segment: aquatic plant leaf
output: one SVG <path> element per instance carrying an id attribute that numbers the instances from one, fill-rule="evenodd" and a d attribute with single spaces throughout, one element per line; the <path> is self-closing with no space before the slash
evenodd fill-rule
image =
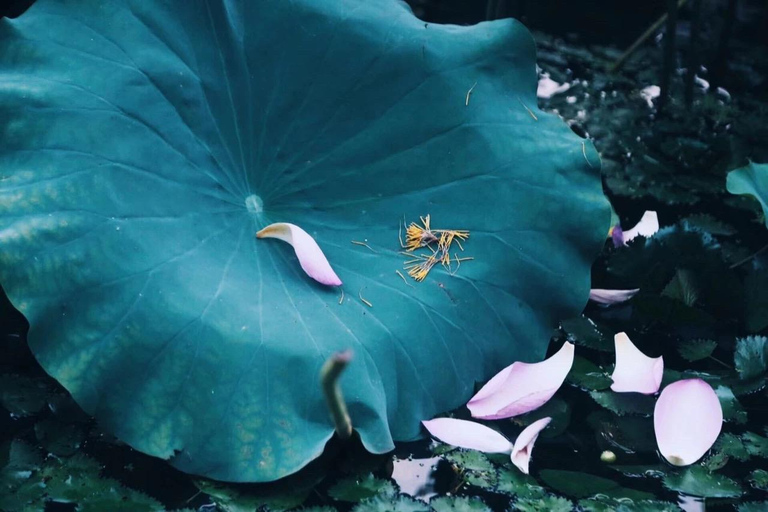
<path id="1" fill-rule="evenodd" d="M 415 499 L 403 494 L 398 494 L 394 495 L 379 495 L 359 503 L 352 508 L 352 512 L 432 512 L 429 505 L 421 501 Z"/>
<path id="2" fill-rule="evenodd" d="M 686 340 L 678 344 L 677 348 L 680 355 L 685 359 L 692 362 L 709 357 L 717 346 L 717 342 L 713 340 L 703 339 L 697 339 L 693 340 Z"/>
<path id="3" fill-rule="evenodd" d="M 743 492 L 741 486 L 735 481 L 723 475 L 709 471 L 700 465 L 694 465 L 678 472 L 666 474 L 662 480 L 665 487 L 671 490 L 684 493 L 693 496 L 708 498 L 730 498 L 740 496 Z"/>
<path id="4" fill-rule="evenodd" d="M 566 338 L 569 342 L 599 351 L 611 352 L 614 350 L 613 337 L 614 333 L 610 331 L 607 327 L 597 325 L 590 319 L 582 315 L 561 322 L 561 328 L 566 334 Z"/>
<path id="5" fill-rule="evenodd" d="M 523 512 L 571 512 L 574 504 L 565 498 L 549 495 L 542 498 L 522 498 L 513 503 L 512 510 Z"/>
<path id="6" fill-rule="evenodd" d="M 636 393 L 618 393 L 611 391 L 591 391 L 589 394 L 597 403 L 609 410 L 621 416 L 628 414 L 635 415 L 649 416 L 653 413 L 653 409 L 655 401 L 653 396 Z"/>
<path id="7" fill-rule="evenodd" d="M 753 456 L 764 458 L 768 458 L 768 438 L 764 437 L 752 432 L 747 432 L 742 434 L 741 438 L 748 453 Z"/>
<path id="8" fill-rule="evenodd" d="M 378 494 L 398 494 L 394 486 L 389 480 L 385 480 L 375 477 L 370 473 L 362 477 L 357 476 L 344 478 L 335 483 L 328 491 L 328 496 L 337 500 L 351 502 L 357 502 L 374 496 Z"/>
<path id="9" fill-rule="evenodd" d="M 596 498 L 592 499 L 580 500 L 578 504 L 584 512 L 680 512 L 681 509 L 675 504 L 661 501 L 649 500 L 634 501 L 630 500 L 606 498 Z"/>
<path id="10" fill-rule="evenodd" d="M 741 438 L 731 433 L 722 433 L 713 447 L 713 454 L 722 454 L 730 458 L 733 458 L 740 461 L 745 461 L 751 456 Z"/>
<path id="11" fill-rule="evenodd" d="M 429 504 L 435 512 L 491 512 L 491 509 L 478 497 L 452 496 L 440 496 L 430 500 Z"/>
<path id="12" fill-rule="evenodd" d="M 537 498 L 546 495 L 546 491 L 531 477 L 523 473 L 517 469 L 501 468 L 496 475 L 496 485 L 489 490 L 498 493 L 516 496 L 522 498 Z"/>
<path id="13" fill-rule="evenodd" d="M 749 195 L 754 197 L 761 205 L 765 219 L 766 227 L 768 227 L 768 194 L 768 164 L 762 164 L 751 162 L 743 167 L 729 172 L 727 176 L 726 185 L 728 192 L 735 195 Z"/>
<path id="14" fill-rule="evenodd" d="M 765 374 L 768 369 L 768 337 L 762 336 L 750 336 L 736 340 L 736 349 L 734 353 L 734 363 L 741 379 L 746 380 Z"/>
<path id="15" fill-rule="evenodd" d="M 754 488 L 766 491 L 768 491 L 768 471 L 761 469 L 756 469 L 751 472 L 749 478 L 750 482 Z"/>
<path id="16" fill-rule="evenodd" d="M 742 503 L 737 505 L 737 512 L 763 512 L 768 509 L 768 501 L 757 502 L 753 501 L 754 502 L 750 502 Z"/>
<path id="17" fill-rule="evenodd" d="M 724 421 L 731 421 L 739 424 L 744 424 L 747 420 L 747 413 L 743 408 L 731 389 L 726 386 L 719 386 L 715 388 L 715 392 L 722 408 Z"/>
<path id="18" fill-rule="evenodd" d="M 612 382 L 610 376 L 599 367 L 587 359 L 577 355 L 575 357 L 573 366 L 566 380 L 570 383 L 585 389 L 592 390 L 603 390 L 609 388 Z"/>
<path id="19" fill-rule="evenodd" d="M 50 394 L 50 390 L 46 384 L 39 379 L 35 379 L 25 375 L 9 374 L 2 374 L 0 377 L 0 404 L 10 413 L 16 416 L 22 417 L 32 415 L 40 411 L 45 407 L 48 398 Z"/>
<path id="20" fill-rule="evenodd" d="M 167 459 L 180 470 L 228 481 L 270 481 L 296 471 L 320 454 L 334 430 L 317 383 L 318 370 L 329 354 L 351 347 L 357 356 L 342 379 L 353 423 L 370 452 L 389 452 L 394 441 L 420 438 L 420 422 L 467 401 L 475 385 L 514 361 L 540 361 L 556 320 L 577 315 L 588 299 L 590 265 L 602 246 L 611 214 L 601 188 L 597 151 L 557 117 L 537 110 L 535 52 L 531 36 L 512 19 L 465 27 L 424 24 L 401 1 L 133 0 L 40 0 L 19 19 L 0 21 L 0 283 L 31 324 L 28 343 L 39 361 L 101 425 L 138 450 Z M 425 282 L 403 281 L 399 226 L 430 213 L 434 228 L 469 229 L 464 255 L 475 260 L 431 270 Z M 343 284 L 342 290 L 323 287 L 303 273 L 290 246 L 256 239 L 254 233 L 274 222 L 295 223 L 316 240 Z"/>
<path id="21" fill-rule="evenodd" d="M 544 469 L 538 474 L 545 484 L 560 492 L 575 498 L 586 498 L 599 494 L 611 497 L 637 500 L 652 499 L 653 495 L 649 493 L 635 490 L 624 487 L 612 480 L 583 472 L 560 470 Z"/>
<path id="22" fill-rule="evenodd" d="M 712 235 L 723 236 L 731 236 L 737 233 L 737 230 L 732 226 L 708 214 L 696 214 L 685 217 L 681 221 L 682 225 L 687 228 L 699 230 Z"/>

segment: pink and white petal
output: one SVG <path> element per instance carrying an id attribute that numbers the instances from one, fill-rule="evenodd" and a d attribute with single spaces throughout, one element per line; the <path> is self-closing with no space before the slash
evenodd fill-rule
<path id="1" fill-rule="evenodd" d="M 651 358 L 642 353 L 631 341 L 624 332 L 614 335 L 616 363 L 612 376 L 613 383 L 610 388 L 616 392 L 635 392 L 645 394 L 653 394 L 657 392 L 660 386 L 664 370 L 663 357 Z"/>
<path id="2" fill-rule="evenodd" d="M 261 230 L 256 234 L 257 238 L 276 238 L 291 244 L 302 268 L 308 276 L 325 285 L 340 286 L 342 282 L 333 270 L 324 254 L 314 239 L 305 231 L 296 225 L 288 223 L 274 223 Z"/>
<path id="3" fill-rule="evenodd" d="M 684 466 L 692 464 L 701 458 L 714 444 L 720 433 L 723 421 L 723 412 L 719 399 L 711 386 L 701 379 L 688 379 L 675 382 L 665 387 L 657 401 L 654 411 L 654 429 L 659 450 L 666 460 L 677 466 Z"/>
<path id="4" fill-rule="evenodd" d="M 632 229 L 623 231 L 622 239 L 625 244 L 638 236 L 642 236 L 648 239 L 660 229 L 657 213 L 654 211 L 646 211 L 639 222 Z"/>
<path id="5" fill-rule="evenodd" d="M 529 464 L 535 442 L 539 434 L 551 421 L 551 417 L 545 417 L 534 422 L 527 427 L 520 433 L 515 442 L 511 454 L 511 461 L 516 466 L 525 474 L 529 474 Z"/>
<path id="6" fill-rule="evenodd" d="M 637 289 L 619 290 L 607 289 L 590 289 L 589 299 L 600 304 L 610 305 L 625 302 L 629 300 L 640 291 Z"/>
<path id="7" fill-rule="evenodd" d="M 574 345 L 566 342 L 558 352 L 549 358 L 539 363 L 530 363 L 516 362 L 501 371 L 493 378 L 466 404 L 473 417 L 484 419 L 501 419 L 517 416 L 538 408 L 548 401 L 562 385 L 573 363 L 574 357 Z"/>
<path id="8" fill-rule="evenodd" d="M 476 450 L 487 453 L 511 453 L 513 446 L 503 435 L 490 428 L 475 422 L 449 418 L 439 418 L 422 422 L 432 436 L 447 444 L 463 448 Z"/>

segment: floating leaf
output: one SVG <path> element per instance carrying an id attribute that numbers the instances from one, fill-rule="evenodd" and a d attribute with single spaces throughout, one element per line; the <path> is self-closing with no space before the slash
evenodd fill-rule
<path id="1" fill-rule="evenodd" d="M 670 282 L 665 286 L 660 295 L 677 300 L 690 307 L 694 307 L 699 297 L 699 293 L 696 282 L 696 277 L 692 271 L 685 269 L 678 269 Z"/>
<path id="2" fill-rule="evenodd" d="M 613 337 L 614 333 L 609 331 L 605 327 L 596 325 L 592 320 L 582 315 L 571 319 L 562 321 L 561 326 L 566 335 L 566 339 L 574 344 L 601 351 L 610 352 L 614 351 L 613 342 Z"/>
<path id="3" fill-rule="evenodd" d="M 556 321 L 579 314 L 589 294 L 589 270 L 608 230 L 609 208 L 601 188 L 599 158 L 591 143 L 579 138 L 557 117 L 537 110 L 535 49 L 529 33 L 511 18 L 472 26 L 424 25 L 402 1 L 342 1 L 108 0 L 97 2 L 40 0 L 19 19 L 0 21 L 0 168 L 0 283 L 30 324 L 29 345 L 38 360 L 104 428 L 138 450 L 166 459 L 183 471 L 227 481 L 272 481 L 296 471 L 320 454 L 334 430 L 316 379 L 320 366 L 332 352 L 351 347 L 358 357 L 344 376 L 350 415 L 365 447 L 376 454 L 392 450 L 394 440 L 413 440 L 421 435 L 420 422 L 467 401 L 473 386 L 513 361 L 540 361 Z M 433 269 L 424 283 L 404 282 L 395 272 L 404 267 L 397 228 L 429 213 L 435 228 L 470 230 L 464 253 L 475 261 Z M 317 241 L 344 285 L 345 297 L 304 275 L 290 246 L 255 239 L 255 232 L 275 222 L 296 224 Z"/>
<path id="4" fill-rule="evenodd" d="M 727 176 L 726 185 L 727 190 L 732 194 L 739 195 L 749 195 L 758 200 L 766 217 L 765 221 L 768 228 L 768 185 L 768 164 L 760 164 L 751 162 L 743 167 L 729 172 Z"/>
<path id="5" fill-rule="evenodd" d="M 682 221 L 683 225 L 689 228 L 696 229 L 713 235 L 726 236 L 732 236 L 738 231 L 732 226 L 708 214 L 697 214 L 683 218 Z"/>
<path id="6" fill-rule="evenodd" d="M 540 478 L 549 486 L 558 491 L 575 498 L 585 498 L 600 494 L 611 497 L 635 500 L 653 499 L 653 495 L 648 493 L 623 487 L 615 481 L 587 473 L 571 471 L 546 469 L 539 472 Z"/>
<path id="7" fill-rule="evenodd" d="M 550 495 L 540 498 L 526 498 L 515 501 L 512 506 L 512 510 L 523 512 L 570 512 L 573 508 L 573 503 L 564 498 Z"/>
<path id="8" fill-rule="evenodd" d="M 701 339 L 697 339 L 695 340 L 687 340 L 680 343 L 677 347 L 678 351 L 683 358 L 691 362 L 703 359 L 709 357 L 717 346 L 717 342 L 713 340 Z"/>
<path id="9" fill-rule="evenodd" d="M 582 508 L 584 512 L 678 512 L 681 510 L 676 504 L 660 501 L 648 500 L 636 501 L 624 499 L 600 498 L 594 499 L 580 500 L 578 504 Z"/>
<path id="10" fill-rule="evenodd" d="M 432 512 L 430 506 L 421 501 L 416 500 L 403 494 L 398 494 L 394 495 L 378 495 L 374 497 L 357 504 L 356 506 L 352 508 L 352 512 Z"/>
<path id="11" fill-rule="evenodd" d="M 768 471 L 761 469 L 756 469 L 751 472 L 749 479 L 753 487 L 761 490 L 768 491 Z"/>
<path id="12" fill-rule="evenodd" d="M 374 496 L 378 494 L 397 494 L 397 491 L 389 480 L 385 480 L 374 477 L 371 473 L 361 477 L 347 477 L 335 483 L 328 491 L 328 496 L 337 500 L 351 502 L 358 502 Z"/>
<path id="13" fill-rule="evenodd" d="M 736 349 L 734 355 L 734 363 L 740 377 L 745 380 L 753 378 L 766 373 L 768 366 L 768 337 L 762 336 L 749 336 L 747 337 L 738 339 L 736 343 Z"/>
<path id="14" fill-rule="evenodd" d="M 753 456 L 764 458 L 768 458 L 768 438 L 759 435 L 752 432 L 749 432 L 742 434 L 741 438 L 748 453 Z"/>
<path id="15" fill-rule="evenodd" d="M 768 508 L 768 501 L 764 501 L 762 502 L 750 502 L 744 503 L 737 505 L 737 512 L 765 512 Z"/>
<path id="16" fill-rule="evenodd" d="M 491 512 L 491 510 L 480 498 L 476 497 L 450 496 L 440 496 L 430 500 L 429 504 L 435 512 Z"/>
<path id="17" fill-rule="evenodd" d="M 723 412 L 723 419 L 726 421 L 732 421 L 738 424 L 744 424 L 747 420 L 747 413 L 743 408 L 731 390 L 731 389 L 725 386 L 719 386 L 715 388 L 715 392 L 720 402 Z"/>
<path id="18" fill-rule="evenodd" d="M 588 390 L 604 390 L 610 387 L 612 381 L 609 375 L 596 365 L 587 359 L 577 355 L 574 360 L 574 364 L 566 380 L 575 385 Z"/>
<path id="19" fill-rule="evenodd" d="M 728 457 L 741 461 L 745 461 L 751 456 L 741 438 L 733 434 L 725 432 L 721 434 L 713 447 L 713 453 L 720 453 Z"/>
<path id="20" fill-rule="evenodd" d="M 671 490 L 694 496 L 706 498 L 731 498 L 740 496 L 743 492 L 738 483 L 725 476 L 708 471 L 703 467 L 699 465 L 694 465 L 677 472 L 667 474 L 663 479 L 664 486 Z"/>
<path id="21" fill-rule="evenodd" d="M 597 403 L 609 410 L 619 415 L 633 414 L 649 416 L 653 413 L 655 398 L 651 395 L 644 395 L 637 393 L 617 393 L 610 391 L 591 391 L 589 394 Z"/>
<path id="22" fill-rule="evenodd" d="M 496 486 L 491 489 L 495 492 L 505 494 L 517 496 L 523 498 L 536 498 L 546 495 L 545 490 L 531 477 L 522 473 L 516 469 L 503 468 L 498 471 L 496 477 L 497 481 Z"/>

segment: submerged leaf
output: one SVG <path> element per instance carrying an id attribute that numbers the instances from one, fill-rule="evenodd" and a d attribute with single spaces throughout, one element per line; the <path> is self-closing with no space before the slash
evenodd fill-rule
<path id="1" fill-rule="evenodd" d="M 572 471 L 544 469 L 538 474 L 546 484 L 556 490 L 574 498 L 587 498 L 598 494 L 616 498 L 625 498 L 636 500 L 653 499 L 653 494 L 624 487 L 612 480 L 587 473 Z"/>
<path id="2" fill-rule="evenodd" d="M 0 284 L 30 323 L 29 345 L 39 361 L 102 426 L 136 449 L 166 459 L 183 471 L 227 481 L 270 481 L 295 472 L 320 454 L 334 430 L 317 383 L 318 370 L 329 354 L 351 347 L 360 356 L 343 377 L 350 417 L 368 451 L 391 451 L 394 441 L 420 437 L 420 422 L 466 402 L 476 381 L 484 381 L 511 361 L 540 361 L 556 321 L 578 314 L 588 297 L 590 267 L 609 227 L 609 207 L 601 189 L 599 155 L 558 117 L 537 111 L 535 49 L 529 33 L 511 18 L 472 26 L 424 25 L 402 1 L 142 0 L 67 1 L 39 0 L 21 18 L 0 21 Z M 470 230 L 464 249 L 473 262 L 435 267 L 423 283 L 403 283 L 398 225 L 429 214 L 437 225 Z M 253 234 L 274 222 L 292 223 L 313 234 L 344 285 L 345 295 L 306 279 L 288 245 L 257 240 Z"/>

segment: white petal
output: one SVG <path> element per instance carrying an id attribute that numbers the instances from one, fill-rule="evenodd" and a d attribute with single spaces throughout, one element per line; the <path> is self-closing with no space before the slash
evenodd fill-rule
<path id="1" fill-rule="evenodd" d="M 662 357 L 651 358 L 642 353 L 631 341 L 626 334 L 622 332 L 615 335 L 615 350 L 616 362 L 614 371 L 611 377 L 613 381 L 611 389 L 616 392 L 635 392 L 645 394 L 653 394 L 658 391 L 662 379 L 664 366 Z"/>
<path id="2" fill-rule="evenodd" d="M 529 474 L 529 464 L 534 444 L 539 434 L 551 421 L 551 417 L 546 417 L 536 421 L 528 426 L 520 433 L 515 442 L 511 455 L 511 461 L 516 466 L 525 474 Z"/>
<path id="3" fill-rule="evenodd" d="M 678 466 L 690 465 L 700 459 L 715 442 L 721 431 L 723 420 L 722 407 L 715 391 L 702 379 L 687 379 L 675 382 L 665 387 L 657 401 L 654 411 L 654 429 L 658 447 L 662 455 L 671 463 Z"/>
<path id="4" fill-rule="evenodd" d="M 288 223 L 274 223 L 261 230 L 256 234 L 257 238 L 276 238 L 284 241 L 292 245 L 301 266 L 305 273 L 322 284 L 334 286 L 340 286 L 342 283 L 331 267 L 327 259 L 314 239 L 305 231 L 296 225 Z"/>
<path id="5" fill-rule="evenodd" d="M 636 226 L 629 230 L 623 231 L 623 240 L 625 244 L 638 236 L 648 238 L 657 232 L 658 232 L 660 227 L 657 214 L 655 211 L 646 211 Z"/>
<path id="6" fill-rule="evenodd" d="M 574 357 L 574 345 L 567 341 L 558 352 L 549 358 L 539 363 L 530 363 L 516 362 L 502 370 L 495 376 L 466 404 L 473 417 L 485 419 L 501 419 L 520 415 L 540 407 L 549 400 L 562 385 L 573 363 Z"/>
<path id="7" fill-rule="evenodd" d="M 478 450 L 487 453 L 511 453 L 512 445 L 504 436 L 492 429 L 481 424 L 469 421 L 449 418 L 439 418 L 422 422 L 429 432 L 435 437 L 445 443 L 462 448 Z"/>
<path id="8" fill-rule="evenodd" d="M 624 302 L 630 299 L 639 292 L 639 289 L 620 290 L 604 289 L 590 289 L 589 299 L 600 304 L 610 305 Z"/>

